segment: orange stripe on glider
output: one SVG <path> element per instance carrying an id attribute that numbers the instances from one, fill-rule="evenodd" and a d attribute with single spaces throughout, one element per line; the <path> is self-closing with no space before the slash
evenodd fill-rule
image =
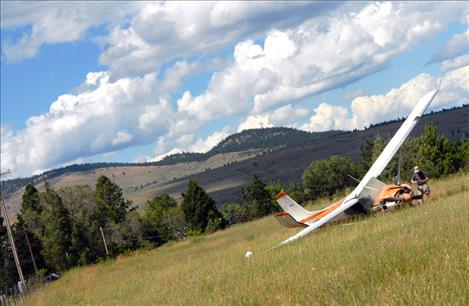
<path id="1" fill-rule="evenodd" d="M 286 194 L 284 191 L 281 191 L 280 193 L 275 196 L 275 200 L 278 200 L 283 197 L 287 195 Z"/>
<path id="2" fill-rule="evenodd" d="M 340 206 L 344 199 L 340 199 L 339 201 L 335 202 L 327 207 L 326 209 L 314 215 L 308 217 L 299 221 L 301 223 L 305 223 L 307 222 L 316 220 L 321 218 L 329 214 Z"/>

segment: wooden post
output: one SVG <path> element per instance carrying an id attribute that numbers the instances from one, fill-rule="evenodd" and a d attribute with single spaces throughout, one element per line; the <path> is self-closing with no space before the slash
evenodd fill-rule
<path id="1" fill-rule="evenodd" d="M 37 268 L 34 256 L 31 245 L 30 246 L 30 241 L 26 230 L 24 224 L 23 225 L 23 229 L 26 239 L 29 251 L 31 257 L 35 272 L 37 272 Z"/>
<path id="2" fill-rule="evenodd" d="M 103 231 L 102 227 L 100 225 L 100 231 L 102 236 L 103 242 L 105 247 L 106 255 L 109 255 L 108 249 L 105 237 Z"/>

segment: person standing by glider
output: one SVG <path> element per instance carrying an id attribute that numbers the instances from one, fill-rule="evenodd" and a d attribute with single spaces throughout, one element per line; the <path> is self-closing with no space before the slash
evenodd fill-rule
<path id="1" fill-rule="evenodd" d="M 418 166 L 414 166 L 414 173 L 411 179 L 411 183 L 417 184 L 417 188 L 420 195 L 422 195 L 422 199 L 420 203 L 423 204 L 423 196 L 426 195 L 430 201 L 432 198 L 430 192 L 430 188 L 428 184 L 429 176 L 424 172 L 420 170 Z"/>

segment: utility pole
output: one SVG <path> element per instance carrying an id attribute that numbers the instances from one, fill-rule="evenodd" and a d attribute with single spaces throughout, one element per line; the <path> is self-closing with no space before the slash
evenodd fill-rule
<path id="1" fill-rule="evenodd" d="M 31 257 L 35 272 L 37 272 L 37 268 L 34 256 L 30 242 L 26 229 L 23 223 L 23 229 L 26 239 L 29 251 Z"/>
<path id="2" fill-rule="evenodd" d="M 20 291 L 22 291 L 25 284 L 25 282 L 23 274 L 17 252 L 10 226 L 10 223 L 7 211 L 6 205 L 5 205 L 2 193 L 0 189 L 0 203 L 2 211 L 3 216 L 4 215 L 6 227 L 7 227 L 7 232 L 9 240 L 12 250 L 15 262 L 20 280 Z M 2 175 L 9 174 L 10 172 L 8 169 L 6 172 L 0 173 L 0 177 Z"/>
<path id="3" fill-rule="evenodd" d="M 105 247 L 106 255 L 109 255 L 108 249 L 105 237 L 103 231 L 102 227 L 100 225 L 100 231 L 102 236 L 103 242 Z"/>

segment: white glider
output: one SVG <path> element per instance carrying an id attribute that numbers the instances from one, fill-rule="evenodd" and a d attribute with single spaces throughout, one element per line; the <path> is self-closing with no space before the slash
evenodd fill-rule
<path id="1" fill-rule="evenodd" d="M 321 210 L 312 212 L 305 209 L 283 192 L 279 193 L 275 198 L 284 211 L 276 215 L 276 219 L 283 225 L 287 227 L 306 227 L 302 230 L 278 245 L 283 245 L 307 235 L 323 225 L 331 221 L 336 221 L 354 215 L 361 213 L 370 213 L 396 207 L 403 203 L 410 203 L 412 200 L 420 197 L 412 194 L 412 190 L 409 186 L 404 184 L 394 185 L 388 185 L 376 179 L 382 172 L 401 146 L 417 123 L 420 118 L 440 90 L 436 89 L 426 94 L 417 104 L 366 174 L 353 191 L 343 199 L 336 202 Z"/>

